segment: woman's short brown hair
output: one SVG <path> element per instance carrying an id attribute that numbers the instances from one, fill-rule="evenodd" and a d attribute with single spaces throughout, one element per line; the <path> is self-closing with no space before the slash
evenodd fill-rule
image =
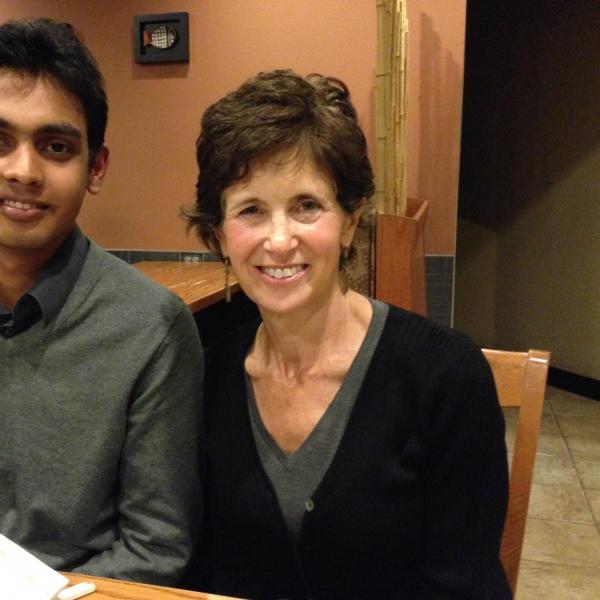
<path id="1" fill-rule="evenodd" d="M 200 238 L 211 250 L 220 254 L 220 246 L 215 234 L 223 219 L 222 195 L 225 189 L 248 175 L 254 163 L 288 150 L 293 150 L 309 156 L 331 176 L 336 188 L 337 200 L 344 211 L 351 213 L 374 193 L 372 169 L 368 157 L 365 137 L 358 123 L 356 111 L 350 101 L 350 94 L 344 83 L 338 79 L 312 74 L 304 78 L 290 70 L 275 70 L 260 73 L 209 107 L 202 116 L 201 133 L 196 143 L 199 172 L 196 187 L 196 202 L 194 208 L 186 214 L 190 226 L 195 228 Z"/>

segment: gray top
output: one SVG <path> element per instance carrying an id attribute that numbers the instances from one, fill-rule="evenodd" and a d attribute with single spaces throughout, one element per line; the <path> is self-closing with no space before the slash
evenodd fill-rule
<path id="1" fill-rule="evenodd" d="M 293 535 L 298 539 L 304 512 L 313 510 L 314 506 L 311 497 L 326 473 L 335 455 L 376 346 L 379 340 L 386 320 L 389 307 L 384 303 L 374 300 L 370 300 L 373 307 L 373 315 L 364 340 L 343 382 L 333 400 L 313 430 L 303 444 L 292 455 L 286 455 L 277 444 L 266 429 L 257 408 L 250 379 L 246 374 L 248 404 L 254 439 L 261 462 L 276 492 L 284 519 Z"/>
<path id="2" fill-rule="evenodd" d="M 0 340 L 0 531 L 54 569 L 167 585 L 177 584 L 192 553 L 201 514 L 198 460 L 200 405 L 203 374 L 202 349 L 193 317 L 180 299 L 122 261 L 105 252 L 92 242 L 74 285 L 56 315 L 47 322 L 43 318 L 18 335 Z"/>
<path id="3" fill-rule="evenodd" d="M 79 276 L 89 248 L 89 242 L 80 231 L 79 227 L 75 226 L 73 230 L 54 254 L 50 261 L 41 269 L 33 285 L 17 302 L 12 312 L 0 304 L 0 333 L 3 337 L 8 338 L 27 330 L 41 318 L 47 323 L 57 316 Z"/>

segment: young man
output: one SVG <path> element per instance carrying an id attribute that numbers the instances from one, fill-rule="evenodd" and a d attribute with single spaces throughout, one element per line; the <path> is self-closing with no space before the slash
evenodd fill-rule
<path id="1" fill-rule="evenodd" d="M 192 316 L 180 300 L 84 237 L 75 223 L 85 192 L 98 193 L 108 166 L 108 148 L 103 144 L 107 113 L 106 95 L 94 60 L 67 24 L 40 20 L 0 25 L 0 531 L 55 569 L 78 571 L 95 575 L 172 585 L 177 584 L 190 557 L 200 515 L 197 455 L 199 412 L 203 367 L 201 346 Z"/>

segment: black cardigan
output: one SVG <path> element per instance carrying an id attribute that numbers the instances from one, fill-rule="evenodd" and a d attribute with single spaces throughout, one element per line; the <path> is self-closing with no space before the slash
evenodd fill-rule
<path id="1" fill-rule="evenodd" d="M 410 313 L 392 307 L 335 458 L 313 496 L 314 508 L 304 514 L 299 541 L 295 542 L 285 525 L 272 487 L 261 465 L 253 439 L 247 408 L 243 363 L 258 326 L 257 322 L 228 336 L 209 352 L 205 400 L 207 437 L 207 514 L 203 549 L 199 560 L 208 574 L 202 585 L 214 592 L 248 598 L 325 599 L 440 598 L 507 599 L 511 596 L 498 556 L 507 499 L 507 469 L 504 426 L 489 367 L 481 352 L 463 335 Z"/>

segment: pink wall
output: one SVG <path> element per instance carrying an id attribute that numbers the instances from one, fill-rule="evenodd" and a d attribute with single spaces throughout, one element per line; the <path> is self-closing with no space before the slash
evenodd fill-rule
<path id="1" fill-rule="evenodd" d="M 121 0 L 22 0 L 0 6 L 0 19 L 45 16 L 71 21 L 95 54 L 106 79 L 110 108 L 107 142 L 113 155 L 103 193 L 87 199 L 79 220 L 85 231 L 101 245 L 114 249 L 190 250 L 199 247 L 195 238 L 185 236 L 185 223 L 177 216 L 180 205 L 192 203 L 196 172 L 193 152 L 201 114 L 208 105 L 260 70 L 289 67 L 301 73 L 316 71 L 341 77 L 350 87 L 370 145 L 374 149 L 374 92 L 376 61 L 376 4 L 374 0 L 145 0 L 128 2 Z M 428 254 L 453 254 L 454 248 L 464 38 L 465 0 L 408 0 L 410 25 L 409 104 L 409 193 L 432 201 L 426 239 Z M 190 13 L 190 63 L 182 65 L 136 65 L 133 59 L 132 25 L 134 14 L 186 11 Z"/>
<path id="2" fill-rule="evenodd" d="M 373 139 L 373 96 L 376 26 L 374 5 L 371 1 L 321 0 L 310 1 L 286 0 L 212 0 L 140 1 L 107 0 L 88 2 L 52 0 L 22 0 L 13 7 L 0 9 L 0 17 L 47 16 L 69 20 L 81 33 L 96 56 L 106 79 L 110 103 L 110 113 L 107 140 L 112 152 L 112 161 L 102 194 L 87 199 L 79 220 L 86 233 L 107 248 L 196 249 L 199 244 L 192 235 L 186 239 L 184 222 L 177 216 L 180 205 L 192 203 L 196 174 L 194 152 L 201 114 L 207 106 L 260 70 L 289 67 L 303 74 L 315 71 L 337 76 L 345 81 L 351 90 L 369 139 Z M 134 64 L 131 33 L 134 14 L 186 11 L 190 13 L 190 62 L 184 65 L 142 66 Z"/>
<path id="3" fill-rule="evenodd" d="M 425 235 L 426 254 L 455 255 L 455 247 L 463 83 L 466 10 L 466 0 L 407 0 L 409 23 L 409 66 L 408 191 L 409 195 L 429 200 L 430 206 Z"/>

